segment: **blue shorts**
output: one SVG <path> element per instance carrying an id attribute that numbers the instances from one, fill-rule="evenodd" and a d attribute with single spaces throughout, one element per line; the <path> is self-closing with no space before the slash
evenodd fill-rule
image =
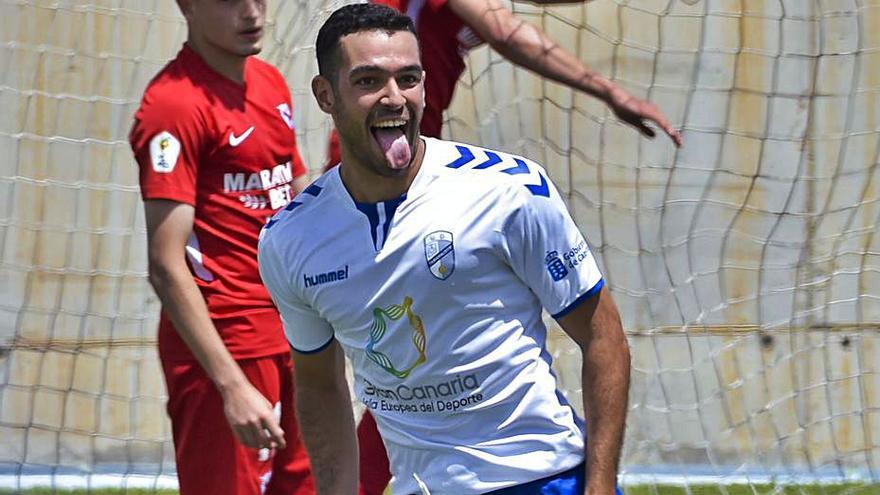
<path id="1" fill-rule="evenodd" d="M 490 492 L 485 495 L 583 495 L 585 487 L 585 466 L 583 463 L 575 467 L 555 475 L 530 482 Z M 619 487 L 616 487 L 616 495 L 622 495 Z"/>

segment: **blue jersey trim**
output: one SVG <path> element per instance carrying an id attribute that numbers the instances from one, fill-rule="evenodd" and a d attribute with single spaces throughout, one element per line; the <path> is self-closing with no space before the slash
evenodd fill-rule
<path id="1" fill-rule="evenodd" d="M 402 196 L 396 199 L 385 201 L 384 205 L 386 217 L 383 225 L 384 237 L 387 241 L 389 229 L 395 214 L 398 208 L 406 198 L 406 194 L 403 194 Z"/>
<path id="2" fill-rule="evenodd" d="M 459 153 L 459 157 L 455 160 L 446 165 L 446 167 L 456 169 L 461 167 L 476 159 L 473 153 L 468 147 L 460 145 L 456 145 L 456 148 Z"/>
<path id="3" fill-rule="evenodd" d="M 476 159 L 474 152 L 468 146 L 456 145 L 455 147 L 459 155 L 456 159 L 445 165 L 447 168 L 458 169 L 470 163 Z M 540 184 L 523 184 L 533 195 L 546 197 L 550 197 L 550 190 L 548 182 L 543 173 L 536 171 L 540 180 Z M 503 163 L 503 159 L 498 153 L 484 149 L 483 152 L 486 156 L 486 160 L 472 167 L 473 170 L 483 170 L 492 168 L 496 165 Z M 500 172 L 510 175 L 531 174 L 532 170 L 524 160 L 518 157 L 512 156 L 515 166 L 500 170 Z"/>
<path id="4" fill-rule="evenodd" d="M 316 197 L 320 194 L 323 188 L 312 182 L 303 192 L 304 193 Z M 291 201 L 284 209 L 284 211 L 292 211 L 303 204 L 301 201 Z M 267 223 L 264 228 L 268 229 L 278 222 L 278 219 L 273 216 Z"/>
<path id="5" fill-rule="evenodd" d="M 323 188 L 314 183 L 310 185 L 303 191 L 306 194 L 313 195 L 311 196 L 317 197 L 321 192 Z"/>
<path id="6" fill-rule="evenodd" d="M 510 175 L 529 174 L 530 170 L 527 164 L 522 160 L 518 158 L 514 158 L 515 165 L 517 166 L 502 170 L 500 172 Z"/>
<path id="7" fill-rule="evenodd" d="M 487 155 L 487 160 L 473 167 L 474 170 L 481 169 L 486 169 L 491 167 L 499 163 L 501 163 L 502 159 L 498 154 L 490 151 L 485 151 L 486 157 Z"/>
<path id="8" fill-rule="evenodd" d="M 368 218 L 370 228 L 370 232 L 374 246 L 378 251 L 381 247 L 377 245 L 377 239 L 376 228 L 379 223 L 379 218 L 377 204 L 369 203 L 363 203 L 355 202 L 356 208 Z"/>
<path id="9" fill-rule="evenodd" d="M 334 336 L 332 335 L 328 341 L 317 348 L 312 350 L 306 351 L 301 350 L 297 349 L 288 341 L 292 350 L 300 354 L 306 354 L 304 355 L 314 354 L 322 351 L 328 347 L 334 340 Z"/>
<path id="10" fill-rule="evenodd" d="M 599 292 L 604 285 L 604 279 L 600 279 L 593 287 L 579 297 L 567 307 L 552 316 L 555 319 L 559 319 L 565 316 L 573 310 L 583 302 L 595 295 Z"/>
<path id="11" fill-rule="evenodd" d="M 355 207 L 368 218 L 370 226 L 370 231 L 374 246 L 377 251 L 381 251 L 387 238 L 391 223 L 398 207 L 407 198 L 405 193 L 398 198 L 376 203 L 365 203 L 355 202 Z M 377 228 L 379 228 L 380 218 L 379 211 L 379 207 L 383 208 L 384 218 L 381 225 L 382 233 L 382 239 L 380 240 L 377 235 Z"/>

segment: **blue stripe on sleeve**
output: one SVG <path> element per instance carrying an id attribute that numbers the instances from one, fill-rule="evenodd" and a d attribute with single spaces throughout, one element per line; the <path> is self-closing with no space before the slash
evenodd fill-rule
<path id="1" fill-rule="evenodd" d="M 317 197 L 321 192 L 323 188 L 314 183 L 310 185 L 302 192 Z"/>
<path id="2" fill-rule="evenodd" d="M 583 302 L 599 293 L 599 292 L 604 285 L 604 279 L 600 279 L 593 287 L 579 297 L 573 302 L 565 308 L 552 316 L 555 319 L 559 319 L 565 316 L 573 310 Z"/>
<path id="3" fill-rule="evenodd" d="M 331 336 L 328 341 L 317 348 L 312 350 L 306 351 L 300 350 L 295 348 L 292 343 L 288 342 L 292 350 L 300 354 L 314 354 L 322 351 L 328 347 L 334 340 L 334 336 Z"/>

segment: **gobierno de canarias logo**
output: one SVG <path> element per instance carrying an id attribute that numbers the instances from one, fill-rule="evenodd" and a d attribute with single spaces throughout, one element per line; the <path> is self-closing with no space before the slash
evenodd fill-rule
<path id="1" fill-rule="evenodd" d="M 389 373 L 399 378 L 405 378 L 417 367 L 426 361 L 426 336 L 422 319 L 412 311 L 412 298 L 407 296 L 401 305 L 393 304 L 386 307 L 373 309 L 373 321 L 370 333 L 370 339 L 365 349 L 368 358 Z M 376 347 L 384 337 L 388 327 L 387 320 L 396 321 L 401 319 L 405 314 L 412 331 L 411 340 L 418 354 L 415 360 L 406 367 L 398 368 L 387 355 L 380 351 L 376 350 Z"/>

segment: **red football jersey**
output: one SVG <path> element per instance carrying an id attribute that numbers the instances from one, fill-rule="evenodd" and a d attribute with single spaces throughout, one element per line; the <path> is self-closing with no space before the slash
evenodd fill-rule
<path id="1" fill-rule="evenodd" d="M 422 63 L 426 73 L 425 89 L 426 95 L 426 108 L 420 128 L 423 135 L 439 138 L 442 126 L 442 114 L 450 105 L 456 84 L 465 67 L 464 58 L 470 49 L 483 43 L 482 39 L 466 25 L 449 7 L 446 0 L 372 0 L 372 3 L 386 5 L 408 15 L 415 23 L 421 49 Z"/>
<path id="2" fill-rule="evenodd" d="M 296 147 L 290 94 L 282 76 L 270 65 L 254 57 L 247 58 L 244 74 L 245 85 L 240 85 L 214 71 L 185 44 L 178 54 L 148 85 L 129 137 L 140 171 L 141 192 L 144 199 L 165 199 L 193 205 L 196 209 L 193 230 L 186 248 L 186 254 L 194 279 L 201 290 L 212 318 L 225 344 L 236 359 L 264 356 L 288 351 L 279 316 L 259 276 L 257 261 L 258 234 L 268 218 L 292 199 L 291 181 L 306 171 Z M 195 359 L 163 312 L 159 330 L 159 352 L 164 360 Z"/>

